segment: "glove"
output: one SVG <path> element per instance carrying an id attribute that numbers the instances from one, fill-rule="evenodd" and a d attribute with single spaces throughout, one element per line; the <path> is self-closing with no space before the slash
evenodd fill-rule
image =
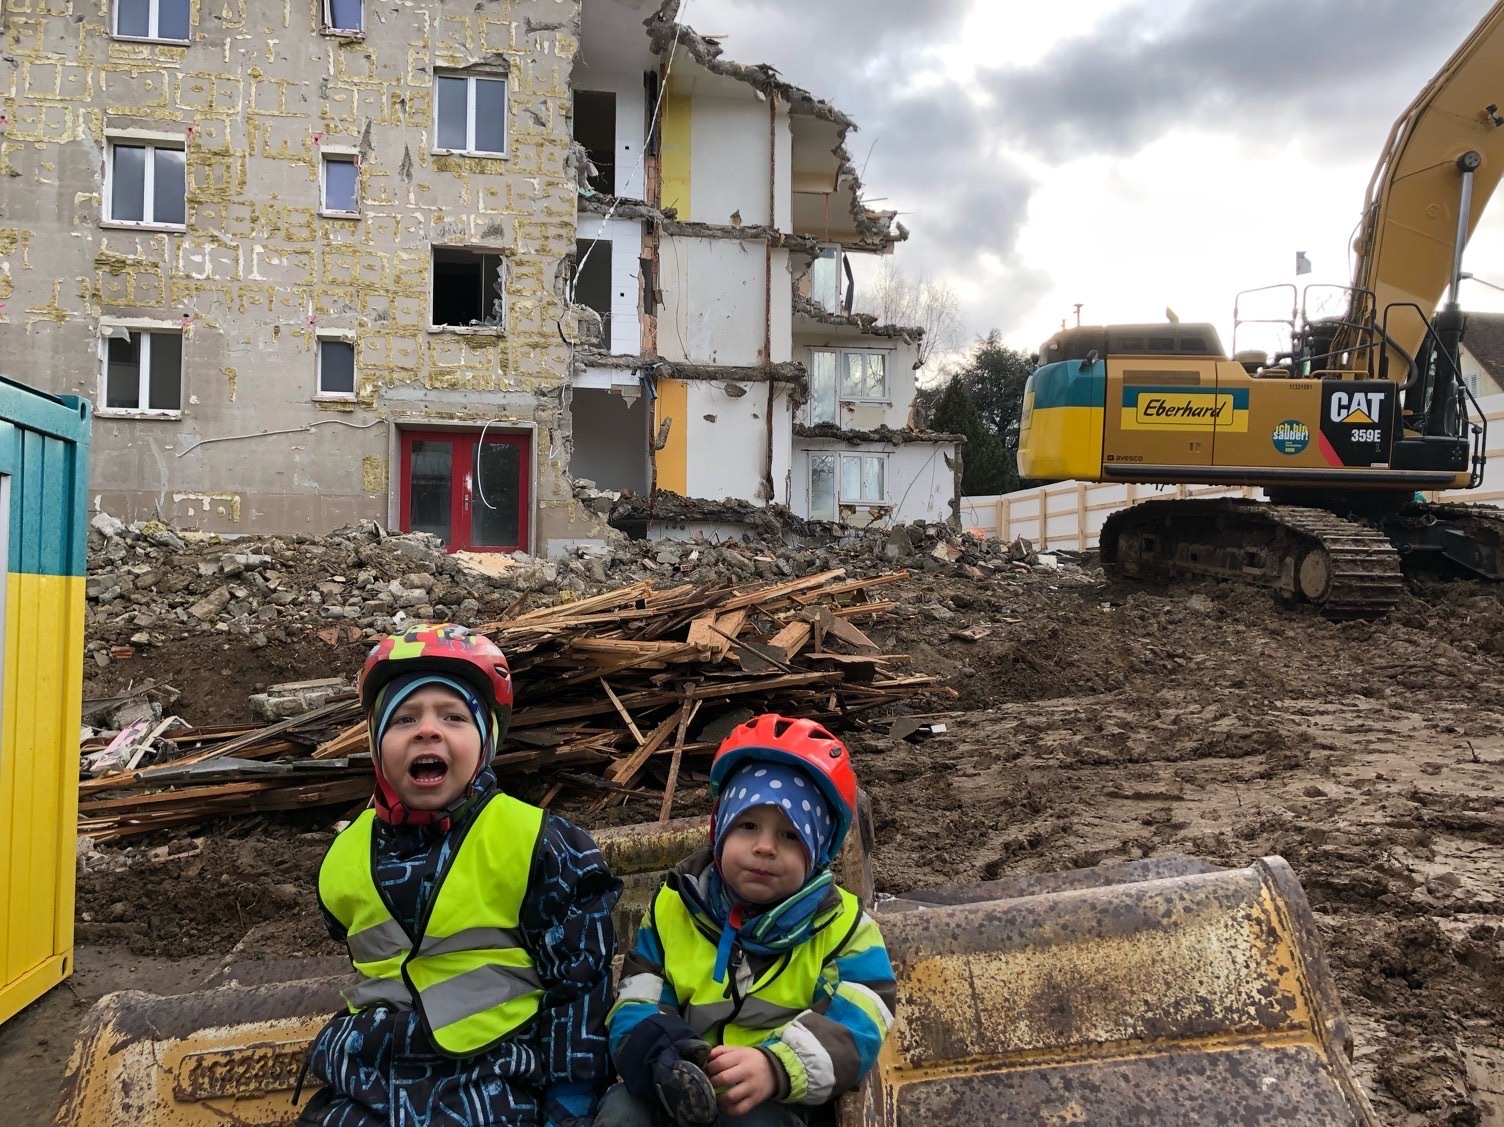
<path id="1" fill-rule="evenodd" d="M 641 1099 L 656 1101 L 676 1127 L 709 1127 L 717 1121 L 718 1111 L 714 1086 L 705 1072 L 711 1047 L 677 1014 L 656 1014 L 645 1019 L 634 1028 L 617 1052 L 617 1064 L 628 1092 Z"/>

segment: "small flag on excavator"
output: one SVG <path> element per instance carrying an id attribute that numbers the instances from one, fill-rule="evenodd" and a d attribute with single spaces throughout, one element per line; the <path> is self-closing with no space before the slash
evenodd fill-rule
<path id="1" fill-rule="evenodd" d="M 1295 257 L 1295 272 L 1297 276 L 1310 273 L 1312 269 L 1311 262 L 1304 251 L 1297 251 Z"/>

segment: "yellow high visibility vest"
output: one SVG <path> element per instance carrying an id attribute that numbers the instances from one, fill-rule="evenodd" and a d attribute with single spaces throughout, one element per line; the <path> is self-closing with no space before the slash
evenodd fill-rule
<path id="1" fill-rule="evenodd" d="M 858 898 L 836 886 L 841 902 L 837 915 L 807 941 L 778 958 L 744 993 L 733 992 L 738 959 L 727 969 L 725 982 L 714 981 L 717 944 L 699 931 L 682 897 L 665 883 L 654 899 L 653 920 L 663 947 L 665 976 L 674 987 L 680 1012 L 697 1034 L 712 1044 L 751 1046 L 763 1043 L 813 1004 L 824 966 L 860 923 L 862 910 Z"/>
<path id="2" fill-rule="evenodd" d="M 352 963 L 361 981 L 342 992 L 352 1013 L 377 1004 L 416 1009 L 438 1050 L 457 1058 L 484 1052 L 536 1015 L 543 989 L 517 927 L 544 811 L 494 791 L 463 833 L 443 871 L 418 935 L 410 935 L 389 909 L 375 881 L 374 810 L 365 811 L 333 840 L 319 871 L 319 897 L 324 908 L 345 926 Z"/>

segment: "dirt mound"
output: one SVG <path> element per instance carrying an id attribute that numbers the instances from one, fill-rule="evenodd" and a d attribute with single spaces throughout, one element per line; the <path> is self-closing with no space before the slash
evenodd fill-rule
<path id="1" fill-rule="evenodd" d="M 914 576 L 883 591 L 898 607 L 872 634 L 887 653 L 909 653 L 913 672 L 939 674 L 945 689 L 911 708 L 946 725 L 946 734 L 913 742 L 888 736 L 891 717 L 869 715 L 850 737 L 860 776 L 874 803 L 879 888 L 887 892 L 1160 855 L 1189 854 L 1234 867 L 1276 853 L 1292 864 L 1315 910 L 1356 1039 L 1358 1071 L 1386 1124 L 1484 1124 L 1504 1080 L 1504 758 L 1504 611 L 1497 588 L 1471 583 L 1414 585 L 1385 621 L 1332 623 L 1261 592 L 1208 583 L 1170 591 L 1110 581 L 1087 569 L 1037 567 L 997 549 L 987 556 L 916 530 L 883 559 L 882 544 L 866 544 L 854 567 L 912 566 Z M 270 820 L 235 840 L 211 831 L 199 856 L 153 863 L 145 846 L 114 853 L 80 878 L 80 935 L 97 950 L 113 946 L 152 956 L 226 954 L 249 932 L 258 955 L 329 951 L 311 892 L 324 838 L 300 836 L 328 828 L 295 819 Z M 192 720 L 238 717 L 250 690 L 273 681 L 354 671 L 364 645 L 322 642 L 313 628 L 257 649 L 231 630 L 189 631 L 90 673 L 95 693 L 148 674 L 178 685 Z M 744 570 L 827 567 L 845 549 L 701 545 L 635 548 L 640 574 L 719 581 Z M 702 777 L 685 774 L 675 813 L 704 813 L 709 802 Z M 635 801 L 600 814 L 596 824 L 652 819 L 656 805 Z M 526 592 L 496 586 L 481 578 L 468 587 L 477 604 L 491 607 Z M 276 558 L 286 573 L 307 553 L 300 546 Z M 8 1039 L 24 1036 L 24 1019 L 0 1033 L 0 1061 Z M 306 565 L 309 580 L 331 564 Z"/>

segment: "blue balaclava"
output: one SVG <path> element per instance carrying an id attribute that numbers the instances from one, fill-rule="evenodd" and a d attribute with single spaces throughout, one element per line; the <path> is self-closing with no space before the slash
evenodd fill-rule
<path id="1" fill-rule="evenodd" d="M 424 670 L 393 677 L 376 696 L 369 717 L 370 743 L 376 770 L 375 805 L 378 817 L 391 824 L 436 824 L 446 829 L 449 815 L 494 778 L 488 769 L 496 750 L 496 728 L 487 705 L 470 685 L 460 679 Z M 400 801 L 381 770 L 381 742 L 396 710 L 412 693 L 429 686 L 438 686 L 454 692 L 464 701 L 482 738 L 477 767 L 465 790 L 448 811 L 411 811 Z"/>
<path id="2" fill-rule="evenodd" d="M 828 855 L 835 826 L 828 804 L 810 776 L 803 770 L 791 764 L 770 760 L 754 760 L 745 763 L 730 774 L 722 789 L 713 832 L 714 854 L 718 863 L 725 835 L 736 819 L 748 810 L 761 805 L 775 805 L 788 817 L 801 840 L 806 856 L 805 878 L 832 861 Z"/>

